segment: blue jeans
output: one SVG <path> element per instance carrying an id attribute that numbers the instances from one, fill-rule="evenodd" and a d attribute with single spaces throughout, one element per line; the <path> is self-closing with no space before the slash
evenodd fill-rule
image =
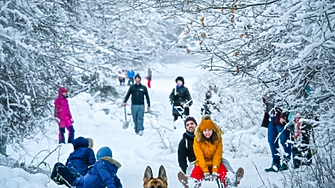
<path id="1" fill-rule="evenodd" d="M 280 164 L 280 156 L 278 151 L 279 147 L 278 140 L 279 139 L 281 144 L 284 149 L 285 153 L 286 153 L 284 159 L 285 157 L 286 161 L 289 161 L 291 157 L 291 144 L 286 142 L 289 141 L 290 135 L 289 131 L 286 128 L 285 130 L 283 125 L 274 125 L 274 117 L 271 117 L 271 120 L 269 121 L 268 130 L 268 140 L 272 156 L 273 164 Z M 280 136 L 279 137 L 279 138 L 276 137 Z"/>
<path id="2" fill-rule="evenodd" d="M 137 133 L 142 130 L 143 132 L 144 128 L 143 124 L 144 120 L 144 105 L 133 105 L 132 104 L 131 109 L 134 125 L 135 125 L 134 129 L 135 127 L 135 132 Z"/>

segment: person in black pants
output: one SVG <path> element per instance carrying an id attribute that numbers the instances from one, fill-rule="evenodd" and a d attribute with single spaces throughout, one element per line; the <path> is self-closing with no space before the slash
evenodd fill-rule
<path id="1" fill-rule="evenodd" d="M 129 99 L 130 95 L 132 95 L 131 100 L 132 104 L 131 105 L 131 111 L 135 127 L 135 133 L 140 135 L 141 136 L 143 135 L 144 125 L 143 127 L 144 119 L 144 98 L 145 96 L 148 107 L 147 105 L 147 111 L 150 111 L 150 100 L 148 92 L 147 87 L 141 84 L 141 78 L 139 74 L 135 74 L 135 84 L 130 86 L 130 87 L 125 97 L 123 102 L 123 106 L 126 106 L 127 100 Z"/>
<path id="2" fill-rule="evenodd" d="M 187 87 L 184 86 L 185 82 L 183 77 L 179 76 L 175 79 L 176 84 L 177 84 L 175 88 L 174 88 L 169 96 L 170 103 L 172 106 L 172 114 L 174 118 L 174 121 L 176 121 L 180 115 L 181 118 L 183 115 L 188 116 L 190 113 L 189 107 L 193 104 L 191 96 L 189 91 Z"/>

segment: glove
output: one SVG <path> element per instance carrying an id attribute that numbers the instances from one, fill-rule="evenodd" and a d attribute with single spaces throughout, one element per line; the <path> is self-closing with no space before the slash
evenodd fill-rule
<path id="1" fill-rule="evenodd" d="M 55 118 L 55 121 L 58 125 L 60 123 L 60 119 L 59 118 Z"/>
<path id="2" fill-rule="evenodd" d="M 183 108 L 188 108 L 189 106 L 189 104 L 185 103 L 183 106 Z"/>
<path id="3" fill-rule="evenodd" d="M 209 173 L 204 173 L 204 180 L 206 181 L 210 181 L 211 178 Z"/>
<path id="4" fill-rule="evenodd" d="M 174 104 L 173 103 L 172 99 L 170 102 L 170 105 Z"/>
<path id="5" fill-rule="evenodd" d="M 212 177 L 214 180 L 218 178 L 218 174 L 215 172 L 213 172 Z"/>

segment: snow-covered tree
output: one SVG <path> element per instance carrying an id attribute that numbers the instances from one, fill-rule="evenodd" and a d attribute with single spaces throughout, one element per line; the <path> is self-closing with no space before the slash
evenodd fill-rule
<path id="1" fill-rule="evenodd" d="M 256 0 L 251 1 L 219 0 L 203 1 L 205 0 L 183 1 L 162 0 L 158 1 L 142 0 L 142 7 L 148 7 L 152 5 L 159 9 L 163 9 L 164 14 L 179 17 L 184 20 L 184 31 L 180 37 L 189 45 L 186 52 L 192 54 L 201 54 L 206 56 L 201 66 L 217 72 L 221 75 L 228 74 L 235 76 L 235 84 L 231 87 L 234 91 L 243 84 L 245 92 L 259 98 L 267 92 L 276 93 L 277 104 L 292 112 L 299 111 L 305 119 L 313 123 L 314 141 L 311 145 L 317 149 L 319 153 L 315 156 L 319 170 L 314 170 L 311 179 L 318 181 L 317 186 L 322 187 L 334 186 L 333 180 L 335 165 L 330 159 L 333 152 L 334 136 L 330 133 L 334 131 L 334 103 L 335 97 L 334 93 L 335 45 L 335 36 L 334 31 L 335 21 L 334 2 L 329 0 L 291 0 L 287 1 L 273 0 L 264 1 Z M 310 181 L 300 181 L 300 187 L 311 187 Z M 246 116 L 242 116 L 238 124 L 243 124 Z M 263 92 L 259 90 L 254 88 L 262 88 Z M 262 117 L 261 112 L 259 112 L 260 120 Z M 224 88 L 230 84 L 224 84 Z M 226 75 L 221 78 L 226 79 Z"/>
<path id="2" fill-rule="evenodd" d="M 172 45 L 171 41 L 177 37 L 176 32 L 170 25 L 171 21 L 161 17 L 154 9 L 142 11 L 133 7 L 131 2 L 123 1 L 92 0 L 88 1 L 68 1 L 58 0 L 48 1 L 6 0 L 0 2 L 0 70 L 0 87 L 1 147 L 3 148 L 9 143 L 20 144 L 23 138 L 33 138 L 37 130 L 43 130 L 45 121 L 52 117 L 52 101 L 57 95 L 58 86 L 67 86 L 72 94 L 76 94 L 83 91 L 94 92 L 105 90 L 108 94 L 118 95 L 115 91 L 114 85 L 116 77 L 116 70 L 120 68 L 126 68 L 140 69 L 149 64 L 157 61 L 164 50 Z M 0 151 L 5 154 L 5 149 Z"/>

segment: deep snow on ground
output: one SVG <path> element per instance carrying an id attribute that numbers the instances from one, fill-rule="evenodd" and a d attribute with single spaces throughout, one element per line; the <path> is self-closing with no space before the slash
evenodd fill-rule
<path id="1" fill-rule="evenodd" d="M 122 129 L 122 124 L 124 120 L 123 109 L 120 105 L 122 99 L 120 98 L 117 104 L 105 103 L 96 103 L 90 94 L 83 93 L 69 99 L 70 107 L 75 121 L 74 126 L 76 131 L 75 136 L 91 137 L 94 141 L 94 148 L 95 153 L 101 146 L 109 146 L 113 151 L 113 157 L 122 164 L 118 174 L 125 188 L 138 188 L 142 187 L 144 170 L 148 164 L 153 168 L 154 177 L 158 175 L 158 169 L 160 165 L 164 165 L 166 169 L 168 177 L 169 187 L 173 188 L 182 187 L 177 178 L 177 174 L 179 170 L 176 151 L 178 142 L 181 138 L 184 131 L 183 121 L 179 120 L 175 123 L 177 129 L 173 131 L 173 126 L 171 112 L 171 106 L 169 105 L 168 96 L 175 85 L 174 79 L 181 74 L 185 79 L 185 86 L 189 88 L 191 93 L 196 91 L 192 90 L 192 85 L 196 84 L 199 78 L 206 71 L 182 65 L 173 64 L 169 65 L 155 65 L 153 73 L 152 87 L 149 91 L 152 106 L 152 110 L 159 113 L 155 115 L 149 114 L 145 114 L 145 118 L 144 122 L 145 130 L 143 136 L 139 136 L 134 133 L 133 125 L 131 122 L 128 129 Z M 72 144 L 57 145 L 58 132 L 56 124 L 46 125 L 49 132 L 45 135 L 40 134 L 39 141 L 27 141 L 24 143 L 27 148 L 26 152 L 22 151 L 18 152 L 12 148 L 8 148 L 8 153 L 12 158 L 17 159 L 19 163 L 23 162 L 27 165 L 37 165 L 53 150 L 58 147 L 51 155 L 46 158 L 40 167 L 47 170 L 51 170 L 52 166 L 59 161 L 65 163 L 68 156 L 72 151 Z M 247 150 L 245 155 L 241 156 L 237 156 L 233 153 L 226 151 L 224 147 L 224 157 L 228 159 L 235 170 L 241 166 L 245 169 L 245 175 L 239 187 L 245 188 L 266 187 L 270 184 L 274 183 L 281 186 L 282 173 L 265 173 L 264 168 L 268 167 L 271 161 L 270 154 L 265 154 Z M 34 175 L 29 174 L 22 170 L 17 168 L 11 169 L 4 166 L 0 166 L 0 188 L 45 187 L 59 187 L 50 180 L 47 175 L 39 173 Z M 267 147 L 266 138 L 258 138 L 256 134 L 266 134 L 265 129 L 259 128 L 256 124 L 254 130 L 242 130 L 236 133 L 233 138 L 239 139 L 242 138 L 250 144 L 250 147 L 254 143 L 262 143 Z M 199 113 L 201 101 L 194 101 L 194 105 L 191 108 L 191 115 L 195 117 L 200 123 L 200 113 Z M 118 86 L 119 91 L 125 93 L 128 88 L 125 86 Z M 146 85 L 145 74 L 147 72 L 142 72 L 142 83 Z M 223 134 L 223 143 L 227 137 L 229 133 Z M 130 98 L 126 109 L 130 112 Z M 254 131 L 258 133 L 247 134 Z M 5 160 L 1 156 L 0 160 Z M 128 121 L 130 117 L 128 114 Z"/>

